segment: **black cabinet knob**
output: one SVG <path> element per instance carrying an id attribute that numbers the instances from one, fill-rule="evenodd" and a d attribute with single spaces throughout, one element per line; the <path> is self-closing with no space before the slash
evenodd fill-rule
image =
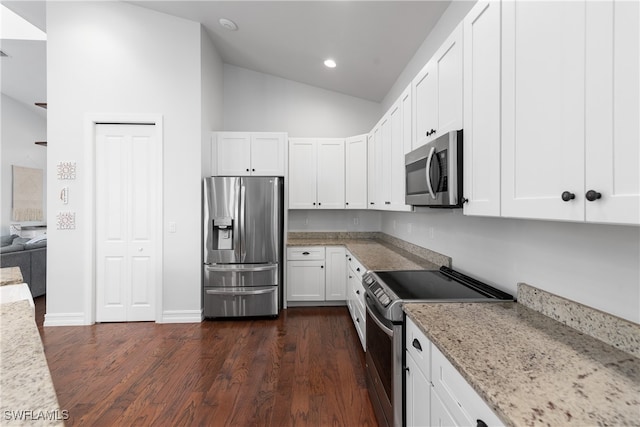
<path id="1" fill-rule="evenodd" d="M 318 206 L 322 205 L 320 204 L 322 203 L 318 202 Z"/>
<path id="2" fill-rule="evenodd" d="M 479 419 L 478 418 L 476 427 L 488 427 L 488 426 L 483 420 Z"/>
<path id="3" fill-rule="evenodd" d="M 323 269 L 325 267 L 321 265 L 320 268 Z"/>
<path id="4" fill-rule="evenodd" d="M 356 290 L 356 294 L 358 294 L 359 296 L 360 292 L 359 290 L 358 290 Z"/>
<path id="5" fill-rule="evenodd" d="M 247 168 L 246 171 L 249 172 L 249 168 Z"/>
<path id="6" fill-rule="evenodd" d="M 586 199 L 591 202 L 592 202 L 601 198 L 602 197 L 601 193 L 597 192 L 593 190 L 589 190 L 586 194 Z"/>
<path id="7" fill-rule="evenodd" d="M 357 270 L 355 271 L 360 272 L 360 268 L 359 267 L 355 269 Z"/>
<path id="8" fill-rule="evenodd" d="M 370 202 L 370 205 L 374 205 L 374 202 Z"/>
<path id="9" fill-rule="evenodd" d="M 563 201 L 567 202 L 571 200 L 575 199 L 575 194 L 568 191 L 566 191 L 562 193 L 561 197 Z"/>
<path id="10" fill-rule="evenodd" d="M 314 207 L 316 204 L 314 201 L 313 203 Z"/>
<path id="11" fill-rule="evenodd" d="M 253 169 L 251 170 L 255 172 L 255 168 L 251 168 Z"/>
<path id="12" fill-rule="evenodd" d="M 469 202 L 469 199 L 464 197 L 462 198 L 461 199 L 461 203 L 464 204 Z"/>
<path id="13" fill-rule="evenodd" d="M 344 203 L 348 206 L 350 204 L 347 202 Z"/>
<path id="14" fill-rule="evenodd" d="M 385 205 L 389 205 L 392 203 L 389 201 L 385 201 Z"/>

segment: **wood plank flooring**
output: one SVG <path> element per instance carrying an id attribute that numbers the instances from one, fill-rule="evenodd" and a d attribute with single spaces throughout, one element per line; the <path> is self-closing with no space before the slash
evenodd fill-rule
<path id="1" fill-rule="evenodd" d="M 292 308 L 282 311 L 278 319 L 207 321 L 199 324 L 114 323 L 75 327 L 42 327 L 45 298 L 36 298 L 36 317 L 61 409 L 69 410 L 67 425 L 111 426 L 116 425 L 157 426 L 378 426 L 366 389 L 363 353 L 346 307 Z"/>

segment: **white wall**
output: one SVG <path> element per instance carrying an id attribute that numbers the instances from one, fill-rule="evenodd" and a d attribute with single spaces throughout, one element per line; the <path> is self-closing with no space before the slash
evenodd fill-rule
<path id="1" fill-rule="evenodd" d="M 48 259 L 47 324 L 57 324 L 84 317 L 89 309 L 85 304 L 85 284 L 90 264 L 82 262 L 90 249 L 86 235 L 92 232 L 87 225 L 89 212 L 85 208 L 93 193 L 87 184 L 87 177 L 93 173 L 92 164 L 85 162 L 84 117 L 85 113 L 162 114 L 164 127 L 163 164 L 163 253 L 161 258 L 163 286 L 163 313 L 170 313 L 174 318 L 197 316 L 201 309 L 201 251 L 200 244 L 202 116 L 201 73 L 204 68 L 216 73 L 215 67 L 201 65 L 201 29 L 198 23 L 151 11 L 121 2 L 47 2 L 48 62 L 48 132 L 49 224 L 55 224 L 56 213 L 63 210 L 76 211 L 76 229 L 63 231 L 50 227 Z M 77 165 L 77 180 L 63 182 L 70 187 L 70 204 L 63 207 L 55 197 L 62 183 L 56 180 L 55 167 L 59 161 L 75 161 Z M 176 222 L 175 234 L 168 231 L 168 222 Z M 216 124 L 213 116 L 208 118 L 209 123 Z"/>
<path id="2" fill-rule="evenodd" d="M 46 170 L 47 148 L 33 143 L 37 141 L 46 141 L 47 129 L 46 116 L 35 113 L 24 104 L 2 93 L 0 108 L 1 112 L 0 149 L 0 219 L 0 235 L 9 234 L 9 225 L 15 222 L 11 220 L 12 204 L 12 165 L 40 169 L 44 170 L 42 174 L 46 177 Z M 46 198 L 43 196 L 43 205 L 45 216 L 42 222 L 24 222 L 21 224 L 41 224 L 46 223 Z M 46 193 L 46 178 L 44 178 L 44 188 Z"/>
<path id="3" fill-rule="evenodd" d="M 426 210 L 413 213 L 384 213 L 382 220 L 382 231 L 420 246 L 428 248 L 452 257 L 453 267 L 514 294 L 518 282 L 523 282 L 640 324 L 640 227 L 494 218 L 472 217 L 463 216 L 461 210 Z"/>
<path id="4" fill-rule="evenodd" d="M 384 112 L 388 110 L 406 87 L 410 84 L 413 78 L 424 66 L 444 41 L 452 32 L 478 0 L 455 0 L 452 1 L 430 33 L 400 74 L 398 78 L 381 103 Z"/>
<path id="5" fill-rule="evenodd" d="M 383 113 L 379 103 L 369 101 L 243 68 L 224 64 L 224 112 L 223 131 L 263 131 L 288 132 L 289 137 L 335 137 L 342 138 L 369 132 Z"/>
<path id="6" fill-rule="evenodd" d="M 212 158 L 211 154 L 211 132 L 222 128 L 223 112 L 223 107 L 222 103 L 223 95 L 223 63 L 210 38 L 207 32 L 201 26 L 201 67 L 202 89 L 202 144 L 201 148 L 202 160 L 202 177 L 208 176 L 212 167 L 211 162 Z"/>
<path id="7" fill-rule="evenodd" d="M 381 212 L 376 211 L 358 210 L 289 210 L 289 227 L 288 231 L 304 231 L 308 232 L 329 231 L 357 232 L 378 231 L 381 229 L 381 222 L 382 216 Z"/>

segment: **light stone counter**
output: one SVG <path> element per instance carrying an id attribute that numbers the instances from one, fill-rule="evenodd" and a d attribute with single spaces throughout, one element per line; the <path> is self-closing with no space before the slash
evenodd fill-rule
<path id="1" fill-rule="evenodd" d="M 66 413 L 60 410 L 41 340 L 35 321 L 33 310 L 28 300 L 0 303 L 0 425 L 5 426 L 27 425 L 32 426 L 53 426 L 64 425 L 63 421 L 66 417 Z"/>
<path id="2" fill-rule="evenodd" d="M 304 246 L 344 246 L 369 270 L 403 270 L 424 269 L 435 270 L 442 266 L 451 266 L 451 258 L 433 251 L 405 242 L 382 233 L 364 233 L 360 232 L 352 233 L 339 233 L 321 232 L 307 233 L 293 232 L 288 235 L 287 247 Z"/>
<path id="3" fill-rule="evenodd" d="M 624 351 L 568 326 L 560 319 L 556 320 L 520 303 L 464 303 L 408 304 L 404 307 L 406 313 L 459 371 L 502 420 L 507 426 L 561 426 L 640 425 L 640 360 L 633 355 L 633 350 Z M 620 330 L 632 332 L 621 340 L 614 337 L 611 343 L 635 341 L 640 325 L 615 318 L 617 325 L 627 324 Z M 536 290 L 536 300 L 540 302 L 540 293 L 546 294 L 545 299 L 557 308 L 557 296 Z M 587 314 L 580 322 L 585 329 L 591 315 Z M 567 310 L 570 316 L 574 316 L 577 310 Z M 616 335 L 613 329 L 609 335 Z M 528 287 L 527 292 L 536 288 Z M 532 299 L 527 295 L 523 300 Z"/>

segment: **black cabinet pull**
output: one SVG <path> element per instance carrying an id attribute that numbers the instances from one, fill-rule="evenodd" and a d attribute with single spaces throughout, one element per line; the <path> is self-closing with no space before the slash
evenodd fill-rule
<path id="1" fill-rule="evenodd" d="M 374 205 L 375 203 L 374 202 L 370 202 L 370 205 Z"/>
<path id="2" fill-rule="evenodd" d="M 320 204 L 322 203 L 318 202 L 318 206 L 322 205 Z"/>
<path id="3" fill-rule="evenodd" d="M 417 339 L 414 338 L 412 344 L 413 347 L 420 351 L 422 351 L 422 347 L 420 343 Z"/>
<path id="4" fill-rule="evenodd" d="M 597 192 L 593 190 L 589 190 L 586 194 L 586 199 L 591 202 L 592 202 L 601 198 L 602 197 L 601 193 Z"/>
<path id="5" fill-rule="evenodd" d="M 251 170 L 255 172 L 255 168 L 251 168 L 253 169 Z"/>
<path id="6" fill-rule="evenodd" d="M 566 191 L 562 193 L 561 197 L 563 201 L 567 202 L 571 200 L 575 199 L 575 194 L 568 191 Z"/>
<path id="7" fill-rule="evenodd" d="M 478 418 L 476 427 L 488 427 L 488 426 L 483 420 L 479 419 Z"/>
<path id="8" fill-rule="evenodd" d="M 349 205 L 349 203 L 347 202 L 344 203 L 347 205 Z"/>
<path id="9" fill-rule="evenodd" d="M 462 197 L 461 202 L 463 204 L 468 203 L 469 201 L 469 199 L 464 197 Z"/>
<path id="10" fill-rule="evenodd" d="M 356 322 L 360 323 L 358 322 L 360 322 L 359 318 L 356 318 Z"/>
<path id="11" fill-rule="evenodd" d="M 355 269 L 357 270 L 355 271 L 360 272 L 360 268 L 359 267 Z"/>
<path id="12" fill-rule="evenodd" d="M 352 259 L 351 257 L 348 258 L 350 262 Z"/>
<path id="13" fill-rule="evenodd" d="M 390 205 L 391 203 L 392 202 L 386 201 L 385 200 L 385 205 Z"/>
<path id="14" fill-rule="evenodd" d="M 249 168 L 247 168 L 246 171 L 249 172 Z"/>
<path id="15" fill-rule="evenodd" d="M 314 207 L 316 204 L 314 201 L 313 203 Z"/>
<path id="16" fill-rule="evenodd" d="M 323 269 L 325 267 L 321 265 L 320 268 Z"/>
<path id="17" fill-rule="evenodd" d="M 356 294 L 358 294 L 359 296 L 360 292 L 359 290 L 358 290 L 356 290 Z"/>
<path id="18" fill-rule="evenodd" d="M 349 274 L 348 278 L 351 279 L 354 277 L 350 275 Z"/>
<path id="19" fill-rule="evenodd" d="M 311 254 L 307 251 L 306 251 L 301 254 L 303 255 L 307 255 Z"/>

